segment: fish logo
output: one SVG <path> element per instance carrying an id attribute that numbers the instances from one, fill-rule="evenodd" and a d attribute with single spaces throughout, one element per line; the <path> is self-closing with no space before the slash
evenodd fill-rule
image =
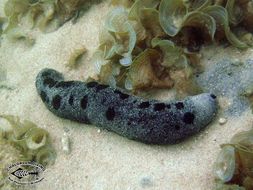
<path id="1" fill-rule="evenodd" d="M 21 178 L 31 175 L 38 175 L 38 172 L 36 171 L 31 171 L 23 170 L 22 168 L 18 168 L 18 169 L 11 173 L 11 174 L 19 179 L 23 179 Z"/>

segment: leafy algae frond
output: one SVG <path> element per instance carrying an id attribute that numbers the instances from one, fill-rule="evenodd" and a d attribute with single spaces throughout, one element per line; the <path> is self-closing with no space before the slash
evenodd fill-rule
<path id="1" fill-rule="evenodd" d="M 48 132 L 43 129 L 39 128 L 33 123 L 29 121 L 25 120 L 22 123 L 19 118 L 11 115 L 0 115 L 0 118 L 7 121 L 0 124 L 0 189 L 18 189 L 18 187 L 8 182 L 8 174 L 6 170 L 6 167 L 17 162 L 24 161 L 34 161 L 43 165 L 46 166 L 54 163 L 56 157 L 56 153 L 51 144 Z M 9 121 L 9 125 L 7 125 Z"/>
<path id="2" fill-rule="evenodd" d="M 21 155 L 19 158 L 22 161 L 34 161 L 43 165 L 46 166 L 55 162 L 56 154 L 51 144 L 51 140 L 47 131 L 43 129 L 38 127 L 33 123 L 27 120 L 21 122 L 19 118 L 11 115 L 0 115 L 0 117 L 6 120 L 10 123 L 11 127 L 7 128 L 3 126 L 0 126 L 1 136 L 1 140 L 6 142 L 17 149 Z"/>
<path id="3" fill-rule="evenodd" d="M 188 93 L 193 94 L 199 93 L 199 89 L 193 79 L 194 75 L 200 73 L 203 69 L 200 64 L 200 52 L 202 45 L 207 45 L 217 41 L 216 44 L 229 43 L 233 46 L 239 49 L 246 49 L 253 46 L 252 30 L 253 10 L 253 2 L 249 0 L 242 1 L 226 0 L 219 1 L 209 0 L 188 1 L 184 0 L 138 0 L 134 1 L 118 0 L 112 0 L 111 4 L 115 6 L 109 13 L 99 36 L 100 44 L 93 57 L 93 63 L 97 69 L 101 82 L 109 84 L 112 86 L 119 86 L 129 90 L 133 90 L 155 88 L 175 88 Z M 189 88 L 184 88 L 190 85 L 192 89 L 196 89 L 196 91 L 190 92 Z"/>
<path id="4" fill-rule="evenodd" d="M 8 0 L 4 8 L 5 14 L 8 19 L 8 24 L 5 30 L 6 34 L 10 30 L 17 28 L 19 24 L 23 23 L 27 23 L 31 28 L 36 27 L 40 28 L 42 31 L 46 31 L 49 26 L 54 30 L 61 26 L 67 21 L 71 19 L 75 21 L 93 4 L 101 2 L 98 0 L 93 1 L 81 0 Z"/>
<path id="5" fill-rule="evenodd" d="M 250 130 L 238 133 L 231 139 L 230 143 L 222 145 L 222 149 L 215 163 L 214 168 L 214 173 L 216 177 L 217 185 L 217 190 L 253 190 L 253 129 Z"/>

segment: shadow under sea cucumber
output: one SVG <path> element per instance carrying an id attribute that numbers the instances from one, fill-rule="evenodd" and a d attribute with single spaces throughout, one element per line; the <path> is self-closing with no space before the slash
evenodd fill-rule
<path id="1" fill-rule="evenodd" d="M 206 93 L 194 96 L 188 97 L 180 101 L 172 101 L 164 102 L 156 100 L 145 100 L 139 97 L 124 93 L 119 89 L 115 89 L 107 85 L 96 83 L 98 82 L 64 81 L 62 74 L 52 69 L 45 68 L 37 75 L 36 82 L 37 91 L 47 108 L 56 115 L 60 117 L 88 124 L 93 124 L 97 126 L 114 132 L 125 137 L 145 143 L 150 144 L 173 144 L 178 143 L 187 138 L 197 133 L 208 125 L 216 115 L 217 109 L 217 105 L 216 96 L 212 94 Z"/>

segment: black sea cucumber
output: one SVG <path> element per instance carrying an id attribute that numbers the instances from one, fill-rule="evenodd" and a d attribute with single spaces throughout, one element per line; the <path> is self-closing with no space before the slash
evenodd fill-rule
<path id="1" fill-rule="evenodd" d="M 115 89 L 107 85 L 100 84 L 96 82 L 64 81 L 62 74 L 52 69 L 45 68 L 37 75 L 36 82 L 37 91 L 43 101 L 49 110 L 58 116 L 64 118 L 98 126 L 115 132 L 125 137 L 150 144 L 175 144 L 197 133 L 211 122 L 215 115 L 217 110 L 217 103 L 215 95 L 207 93 L 189 97 L 181 101 L 162 102 L 157 100 L 147 100 L 131 95 L 124 93 L 119 89 Z"/>

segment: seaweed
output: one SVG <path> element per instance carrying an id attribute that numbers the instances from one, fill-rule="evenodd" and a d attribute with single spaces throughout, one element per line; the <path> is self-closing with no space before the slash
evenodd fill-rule
<path id="1" fill-rule="evenodd" d="M 19 151 L 21 155 L 19 158 L 20 161 L 35 161 L 45 166 L 49 165 L 54 163 L 56 155 L 55 151 L 51 144 L 51 140 L 47 131 L 43 129 L 38 127 L 33 123 L 25 119 L 22 123 L 19 118 L 11 115 L 0 115 L 0 118 L 4 119 L 10 123 L 10 127 L 6 126 L 0 126 L 1 138 L 2 141 L 6 141 L 9 144 L 14 147 Z"/>
<path id="2" fill-rule="evenodd" d="M 15 88 L 15 87 L 9 84 L 6 79 L 7 79 L 7 70 L 4 68 L 0 66 L 0 92 L 2 89 L 9 90 L 14 90 Z"/>
<path id="3" fill-rule="evenodd" d="M 0 17 L 0 37 L 3 31 L 3 25 L 5 22 L 6 21 L 4 17 Z"/>
<path id="4" fill-rule="evenodd" d="M 253 187 L 253 130 L 251 130 L 238 133 L 232 137 L 230 143 L 221 145 L 222 149 L 215 163 L 214 168 L 214 173 L 216 177 L 217 189 L 240 189 L 251 190 Z"/>
<path id="5" fill-rule="evenodd" d="M 0 43 L 1 43 L 1 36 L 3 32 L 3 26 L 6 21 L 7 20 L 3 17 L 0 17 Z M 1 44 L 0 44 L 0 45 L 1 45 Z"/>
<path id="6" fill-rule="evenodd" d="M 14 28 L 10 30 L 6 34 L 7 39 L 8 39 L 13 42 L 21 41 L 25 42 L 28 46 L 31 46 L 35 44 L 35 38 L 28 32 L 30 31 L 19 29 L 21 28 Z"/>
<path id="7" fill-rule="evenodd" d="M 119 86 L 133 91 L 145 88 L 171 88 L 174 86 L 177 90 L 191 84 L 196 91 L 202 90 L 196 86 L 193 75 L 202 71 L 199 58 L 199 52 L 202 46 L 215 42 L 221 43 L 226 40 L 233 46 L 239 49 L 245 49 L 252 47 L 253 39 L 250 27 L 247 27 L 248 23 L 252 23 L 253 13 L 253 5 L 252 1 L 246 0 L 242 1 L 226 0 L 221 1 L 203 0 L 193 0 L 189 1 L 181 0 L 138 0 L 134 1 L 118 0 L 112 0 L 112 4 L 115 6 L 108 15 L 99 36 L 100 44 L 94 55 L 93 61 L 99 73 L 100 81 Z M 149 54 L 146 52 L 156 51 L 156 60 L 152 61 L 153 71 L 148 73 L 150 64 L 143 64 L 144 60 L 149 62 Z M 184 77 L 173 77 L 174 73 L 182 73 Z M 117 74 L 113 73 L 113 69 L 116 65 L 119 71 Z M 160 78 L 163 84 L 154 81 Z M 184 88 L 180 91 L 189 91 L 189 89 Z M 130 77 L 134 72 L 137 77 Z M 197 92 L 192 91 L 193 94 Z"/>
<path id="8" fill-rule="evenodd" d="M 160 76 L 155 75 L 157 68 L 158 60 L 161 56 L 157 50 L 151 49 L 146 49 L 146 50 L 139 54 L 129 68 L 127 75 L 128 80 L 133 82 L 131 83 L 133 89 L 143 89 L 145 88 L 154 86 L 158 88 L 169 88 L 174 85 L 173 84 L 173 83 L 166 73 L 166 71 L 161 71 L 160 70 L 161 74 Z"/>
<path id="9" fill-rule="evenodd" d="M 246 97 L 248 99 L 250 106 L 250 107 L 252 111 L 253 114 L 253 86 L 251 85 L 250 85 L 239 95 Z"/>
<path id="10" fill-rule="evenodd" d="M 101 0 L 90 1 L 84 0 L 8 0 L 6 3 L 4 8 L 5 14 L 8 19 L 7 26 L 4 30 L 5 34 L 6 33 L 13 29 L 20 28 L 20 25 L 24 24 L 29 25 L 31 29 L 37 27 L 43 31 L 53 31 L 60 27 L 66 22 L 72 19 L 73 23 L 75 23 L 91 5 L 97 3 L 101 2 Z"/>
<path id="11" fill-rule="evenodd" d="M 7 175 L 6 169 L 5 171 L 6 166 L 10 165 L 11 163 L 15 163 L 19 161 L 22 157 L 22 156 L 21 152 L 12 146 L 6 139 L 2 138 L 0 138 L 0 162 L 1 160 L 0 169 L 0 189 L 8 189 L 10 190 L 19 189 L 15 186 L 11 185 L 11 184 L 6 182 L 6 178 L 8 174 Z"/>
<path id="12" fill-rule="evenodd" d="M 81 58 L 86 52 L 87 51 L 86 48 L 83 47 L 76 49 L 71 53 L 68 63 L 65 65 L 71 69 L 76 69 L 78 66 Z"/>

